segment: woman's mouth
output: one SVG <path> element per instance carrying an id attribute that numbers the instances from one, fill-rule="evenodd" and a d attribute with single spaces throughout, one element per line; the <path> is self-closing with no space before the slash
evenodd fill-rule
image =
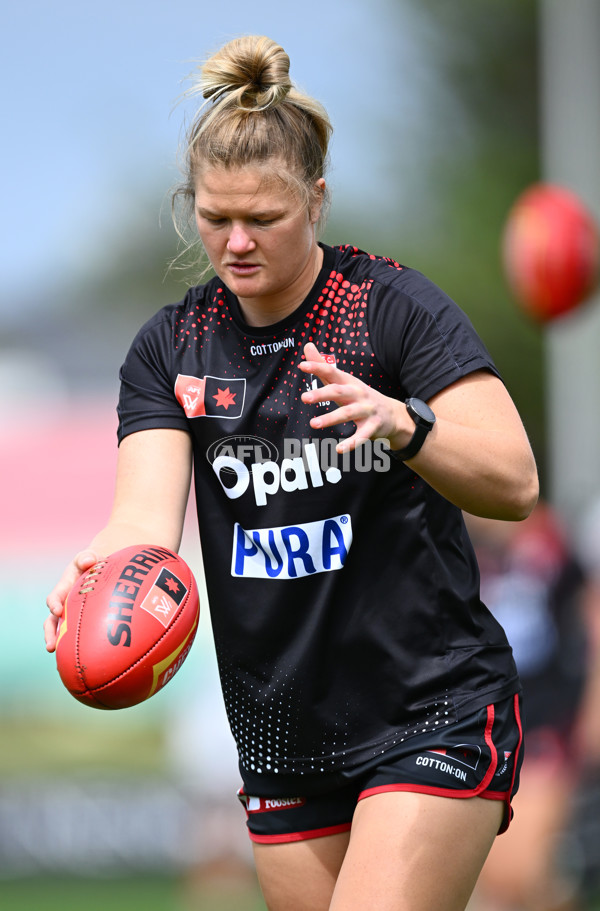
<path id="1" fill-rule="evenodd" d="M 259 265 L 254 263 L 238 262 L 232 262 L 227 264 L 227 268 L 236 275 L 241 276 L 247 276 L 253 274 L 260 269 Z"/>

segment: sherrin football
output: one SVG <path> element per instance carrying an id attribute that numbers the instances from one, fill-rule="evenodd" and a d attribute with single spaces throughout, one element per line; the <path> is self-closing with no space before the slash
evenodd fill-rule
<path id="1" fill-rule="evenodd" d="M 163 688 L 179 669 L 189 653 L 198 627 L 199 601 L 197 585 L 191 570 L 183 559 L 169 549 L 150 545 L 138 545 L 119 550 L 96 564 L 80 576 L 66 599 L 64 614 L 59 623 L 56 651 L 57 668 L 65 688 L 80 702 L 101 709 L 120 709 L 133 706 L 147 699 Z"/>

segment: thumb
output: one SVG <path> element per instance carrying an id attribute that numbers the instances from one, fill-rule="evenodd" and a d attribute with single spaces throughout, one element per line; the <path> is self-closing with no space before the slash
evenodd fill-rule
<path id="1" fill-rule="evenodd" d="M 86 549 L 86 550 L 79 552 L 74 559 L 75 566 L 82 572 L 89 568 L 99 561 L 98 555 L 93 551 Z"/>

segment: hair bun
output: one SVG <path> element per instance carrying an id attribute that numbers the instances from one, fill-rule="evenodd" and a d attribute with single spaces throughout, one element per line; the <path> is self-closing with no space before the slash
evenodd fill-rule
<path id="1" fill-rule="evenodd" d="M 207 59 L 202 67 L 192 75 L 190 87 L 183 98 L 204 98 L 186 132 L 182 163 L 184 179 L 174 190 L 172 196 L 173 216 L 178 233 L 187 245 L 187 229 L 195 225 L 195 205 L 198 182 L 206 169 L 217 168 L 232 169 L 259 168 L 267 180 L 273 179 L 289 190 L 300 205 L 324 223 L 329 201 L 327 189 L 323 184 L 328 158 L 328 148 L 332 127 L 326 111 L 320 103 L 293 85 L 290 78 L 290 60 L 282 47 L 267 37 L 247 36 L 231 41 Z M 191 249 L 197 242 L 197 233 L 194 226 L 193 239 L 187 248 Z"/>
<path id="2" fill-rule="evenodd" d="M 199 87 L 203 96 L 214 101 L 223 99 L 224 95 L 230 95 L 230 101 L 247 110 L 261 110 L 281 103 L 293 86 L 289 74 L 290 60 L 283 48 L 267 37 L 259 36 L 245 36 L 230 42 L 206 61 L 201 71 Z"/>

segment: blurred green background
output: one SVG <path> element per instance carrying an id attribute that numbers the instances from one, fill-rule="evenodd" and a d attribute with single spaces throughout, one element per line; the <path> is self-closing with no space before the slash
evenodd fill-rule
<path id="1" fill-rule="evenodd" d="M 45 596 L 72 555 L 107 517 L 114 469 L 118 370 L 136 329 L 161 306 L 184 296 L 185 281 L 166 267 L 177 251 L 167 191 L 177 179 L 176 151 L 185 108 L 172 109 L 196 60 L 238 33 L 265 33 L 280 42 L 291 56 L 293 79 L 327 106 L 335 128 L 330 176 L 334 205 L 324 240 L 352 243 L 422 270 L 465 308 L 495 359 L 526 423 L 546 486 L 547 452 L 544 331 L 526 319 L 510 297 L 501 266 L 500 239 L 507 214 L 518 193 L 540 177 L 539 4 L 531 0 L 341 0 L 297 6 L 268 1 L 256 7 L 233 0 L 225 7 L 181 0 L 168 3 L 106 0 L 101 5 L 63 0 L 51 4 L 26 0 L 3 12 L 2 84 L 5 137 L 1 151 L 3 182 L 0 307 L 0 441 L 2 613 L 4 646 L 0 666 L 0 911 L 80 907 L 124 909 L 262 908 L 248 860 L 242 812 L 234 798 L 238 784 L 206 622 L 191 656 L 168 689 L 146 705 L 120 713 L 97 713 L 76 703 L 63 689 L 41 639 Z M 182 553 L 202 573 L 191 512 Z"/>

